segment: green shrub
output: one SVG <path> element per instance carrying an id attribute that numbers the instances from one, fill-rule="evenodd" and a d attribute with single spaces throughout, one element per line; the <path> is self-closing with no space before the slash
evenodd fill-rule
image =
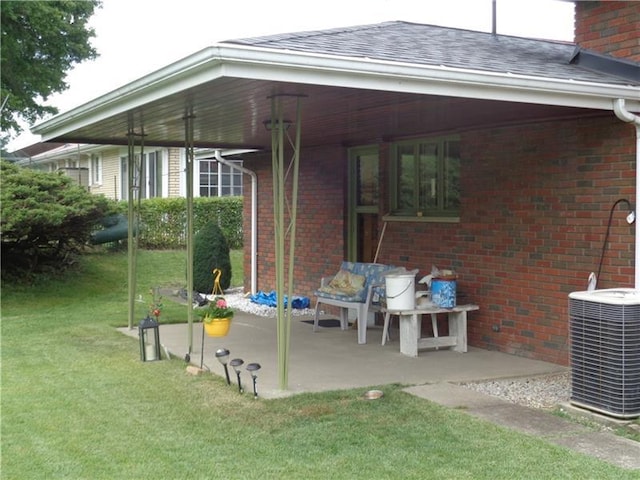
<path id="1" fill-rule="evenodd" d="M 186 198 L 152 198 L 141 201 L 140 210 L 140 220 L 141 226 L 139 240 L 140 247 L 146 249 L 171 249 L 186 248 Z M 243 231 L 242 227 L 243 205 L 243 197 L 200 197 L 194 199 L 194 232 L 198 232 L 205 225 L 210 222 L 215 221 L 222 230 L 231 249 L 241 249 L 243 245 Z M 127 202 L 120 202 L 120 212 L 127 214 Z"/>
<path id="2" fill-rule="evenodd" d="M 200 229 L 194 238 L 194 263 L 193 267 L 194 279 L 194 289 L 199 292 L 206 293 L 211 293 L 214 285 L 213 269 L 220 269 L 222 273 L 220 280 L 220 285 L 223 290 L 229 288 L 231 281 L 231 268 L 230 249 L 227 241 L 220 227 L 214 222 L 210 222 Z"/>
<path id="3" fill-rule="evenodd" d="M 2 235 L 2 275 L 17 279 L 26 279 L 34 274 L 59 272 L 74 262 L 74 258 L 81 250 L 89 238 L 91 232 L 105 215 L 113 212 L 115 204 L 101 196 L 92 195 L 83 188 L 77 185 L 67 176 L 56 173 L 48 173 L 21 167 L 2 161 L 0 165 L 0 207 Z"/>

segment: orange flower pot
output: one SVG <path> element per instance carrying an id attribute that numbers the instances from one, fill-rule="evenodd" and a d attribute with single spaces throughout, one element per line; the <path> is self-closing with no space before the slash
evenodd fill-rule
<path id="1" fill-rule="evenodd" d="M 208 336 L 215 337 L 222 337 L 227 335 L 229 331 L 231 323 L 231 318 L 215 318 L 205 317 L 203 323 L 205 331 Z"/>

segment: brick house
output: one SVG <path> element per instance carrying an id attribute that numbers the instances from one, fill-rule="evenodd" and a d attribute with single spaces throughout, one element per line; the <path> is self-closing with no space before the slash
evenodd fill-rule
<path id="1" fill-rule="evenodd" d="M 622 197 L 636 204 L 639 175 L 636 170 L 640 104 L 640 5 L 633 2 L 576 2 L 576 45 L 400 22 L 227 41 L 199 52 L 115 92 L 37 126 L 45 141 L 124 144 L 128 129 L 143 126 L 149 144 L 184 146 L 185 123 L 193 122 L 193 144 L 197 147 L 254 149 L 242 159 L 257 181 L 257 199 L 252 199 L 245 184 L 245 235 L 257 237 L 257 251 L 245 251 L 245 278 L 248 283 L 252 260 L 256 259 L 258 290 L 274 289 L 274 245 L 270 140 L 271 98 L 280 97 L 286 121 L 297 119 L 290 103 L 299 97 L 302 109 L 295 293 L 310 296 L 322 276 L 334 274 L 342 259 L 371 261 L 379 248 L 379 262 L 420 269 L 426 275 L 433 265 L 458 271 L 460 292 L 480 307 L 469 323 L 470 345 L 563 364 L 568 360 L 567 293 L 586 289 L 589 273 L 598 270 L 602 250 L 604 254 L 598 288 L 639 285 L 637 227 L 625 223 L 626 212 L 613 215 L 607 247 L 602 249 L 611 208 Z"/>

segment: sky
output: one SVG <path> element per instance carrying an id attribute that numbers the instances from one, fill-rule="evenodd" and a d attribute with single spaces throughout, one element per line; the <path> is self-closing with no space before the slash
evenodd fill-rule
<path id="1" fill-rule="evenodd" d="M 119 88 L 145 75 L 220 41 L 273 34 L 377 23 L 397 20 L 490 32 L 492 28 L 492 0 L 302 0 L 286 2 L 263 0 L 179 0 L 171 2 L 154 0 L 103 0 L 102 8 L 96 10 L 89 23 L 97 35 L 90 41 L 99 54 L 98 59 L 81 63 L 68 72 L 66 80 L 69 88 L 62 93 L 51 96 L 46 103 L 55 106 L 64 113 L 97 97 Z M 573 41 L 573 2 L 560 0 L 496 0 L 498 34 L 565 41 Z M 37 143 L 40 137 L 26 132 L 8 145 L 9 151 Z"/>

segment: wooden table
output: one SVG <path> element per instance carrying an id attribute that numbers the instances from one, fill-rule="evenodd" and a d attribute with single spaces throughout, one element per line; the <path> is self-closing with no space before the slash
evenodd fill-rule
<path id="1" fill-rule="evenodd" d="M 471 304 L 466 304 L 449 309 L 437 307 L 428 307 L 411 310 L 393 310 L 381 309 L 385 315 L 382 341 L 382 345 L 385 345 L 391 315 L 399 315 L 400 343 L 400 350 L 403 354 L 414 357 L 418 356 L 418 351 L 421 349 L 447 347 L 453 347 L 453 350 L 463 353 L 467 351 L 467 312 L 479 310 L 479 306 Z M 421 316 L 425 314 L 431 314 L 434 337 L 421 337 Z M 449 336 L 438 336 L 437 317 L 441 313 L 446 313 L 448 318 Z"/>

